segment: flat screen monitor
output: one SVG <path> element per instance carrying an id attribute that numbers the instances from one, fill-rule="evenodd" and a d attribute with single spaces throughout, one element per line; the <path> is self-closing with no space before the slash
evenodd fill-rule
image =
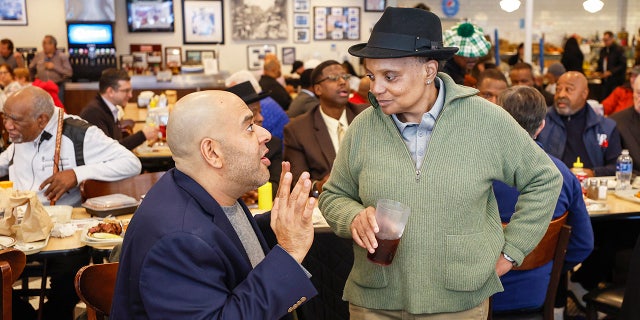
<path id="1" fill-rule="evenodd" d="M 69 45 L 71 47 L 84 46 L 88 44 L 92 44 L 100 46 L 113 46 L 114 40 L 113 25 L 110 23 L 76 23 L 70 22 L 67 26 L 67 33 Z"/>
<path id="2" fill-rule="evenodd" d="M 127 0 L 127 12 L 128 28 L 129 32 L 174 32 L 174 21 L 173 0 Z"/>

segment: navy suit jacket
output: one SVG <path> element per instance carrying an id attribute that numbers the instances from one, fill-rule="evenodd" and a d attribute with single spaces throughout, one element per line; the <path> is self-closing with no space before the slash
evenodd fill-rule
<path id="1" fill-rule="evenodd" d="M 263 261 L 253 268 L 238 236 L 219 204 L 193 179 L 176 169 L 171 169 L 151 189 L 136 212 L 127 230 L 123 244 L 110 319 L 278 319 L 317 293 L 311 282 L 299 264 L 279 246 L 267 253 Z M 248 209 L 241 204 L 266 253 L 268 247 Z"/>
<path id="2" fill-rule="evenodd" d="M 123 139 L 121 129 L 115 121 L 112 112 L 99 94 L 97 94 L 81 112 L 80 117 L 99 128 L 108 136 L 118 141 L 127 149 L 131 150 L 146 141 L 146 137 L 142 131 L 139 131 Z"/>
<path id="3" fill-rule="evenodd" d="M 333 146 L 332 141 L 318 105 L 306 113 L 296 117 L 284 127 L 284 161 L 289 161 L 291 164 L 291 171 L 295 182 L 304 171 L 309 172 L 312 180 L 320 180 L 330 173 L 336 156 L 336 152 Z M 355 105 L 347 102 L 346 111 L 347 120 L 350 124 L 358 114 L 368 107 L 368 105 Z"/>

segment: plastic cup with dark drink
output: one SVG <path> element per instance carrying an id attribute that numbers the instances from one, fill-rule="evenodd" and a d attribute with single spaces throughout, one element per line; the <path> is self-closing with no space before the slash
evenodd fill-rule
<path id="1" fill-rule="evenodd" d="M 376 234 L 376 239 L 378 246 L 374 253 L 368 253 L 367 258 L 372 262 L 380 265 L 387 266 L 391 264 L 395 255 L 398 246 L 410 213 L 410 208 L 402 203 L 387 199 L 382 199 L 377 202 L 376 212 L 375 215 L 379 230 Z"/>

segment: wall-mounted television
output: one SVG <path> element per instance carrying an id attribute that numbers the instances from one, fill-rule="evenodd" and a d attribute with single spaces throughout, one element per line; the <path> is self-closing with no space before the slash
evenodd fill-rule
<path id="1" fill-rule="evenodd" d="M 100 22 L 105 21 L 115 22 L 115 7 L 114 0 L 65 0 L 65 11 L 66 21 L 96 21 Z"/>
<path id="2" fill-rule="evenodd" d="M 127 4 L 127 14 L 128 28 L 129 32 L 174 32 L 174 21 L 173 0 L 126 0 Z"/>
<path id="3" fill-rule="evenodd" d="M 67 35 L 69 47 L 83 47 L 89 44 L 99 46 L 114 47 L 114 35 L 112 22 L 97 22 L 93 23 L 87 22 L 68 22 L 67 27 Z"/>

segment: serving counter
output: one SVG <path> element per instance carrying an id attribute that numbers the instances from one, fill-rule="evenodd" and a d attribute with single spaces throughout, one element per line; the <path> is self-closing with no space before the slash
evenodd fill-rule
<path id="1" fill-rule="evenodd" d="M 229 75 L 224 72 L 216 74 L 211 75 L 199 74 L 189 74 L 173 75 L 170 81 L 158 81 L 155 76 L 131 76 L 131 83 L 133 90 L 133 99 L 135 99 L 141 91 L 152 91 L 159 95 L 166 90 L 176 90 L 178 99 L 185 95 L 196 91 L 216 89 L 225 89 L 225 80 Z M 98 82 L 69 82 L 65 84 L 64 105 L 67 113 L 78 115 L 91 99 L 93 99 L 98 92 L 99 87 Z"/>

